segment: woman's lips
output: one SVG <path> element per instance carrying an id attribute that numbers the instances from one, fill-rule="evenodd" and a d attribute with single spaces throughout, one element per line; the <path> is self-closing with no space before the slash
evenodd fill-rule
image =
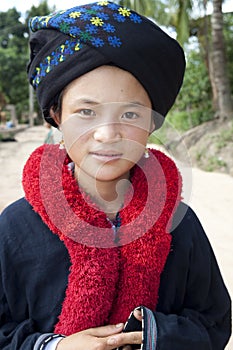
<path id="1" fill-rule="evenodd" d="M 94 158 L 100 161 L 107 162 L 117 160 L 121 158 L 122 157 L 122 153 L 118 153 L 113 151 L 98 151 L 94 152 L 90 152 L 89 154 Z"/>

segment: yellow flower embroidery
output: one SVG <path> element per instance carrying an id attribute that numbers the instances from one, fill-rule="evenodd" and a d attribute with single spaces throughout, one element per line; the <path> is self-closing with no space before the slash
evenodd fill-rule
<path id="1" fill-rule="evenodd" d="M 75 46 L 74 50 L 77 51 L 81 50 L 80 49 L 80 44 L 78 42 Z"/>
<path id="2" fill-rule="evenodd" d="M 96 26 L 102 26 L 104 23 L 102 19 L 98 17 L 94 17 L 91 19 L 91 23 Z"/>
<path id="3" fill-rule="evenodd" d="M 64 44 L 60 46 L 61 48 L 61 53 L 62 53 L 59 59 L 60 62 L 63 62 L 64 61 L 64 57 L 63 53 L 65 49 L 65 45 Z"/>
<path id="4" fill-rule="evenodd" d="M 129 17 L 131 15 L 131 11 L 129 9 L 125 8 L 122 8 L 122 7 L 118 9 L 119 13 L 123 16 L 125 17 Z"/>
<path id="5" fill-rule="evenodd" d="M 109 1 L 99 1 L 97 4 L 101 6 L 107 6 L 109 3 Z"/>
<path id="6" fill-rule="evenodd" d="M 47 17 L 43 17 L 45 18 L 44 21 L 46 24 L 47 25 L 49 21 L 52 17 L 53 16 L 45 16 Z"/>
<path id="7" fill-rule="evenodd" d="M 46 73 L 49 73 L 50 71 L 50 67 L 51 57 L 49 56 L 47 56 L 47 63 L 48 65 L 46 69 Z"/>
<path id="8" fill-rule="evenodd" d="M 79 18 L 81 16 L 81 12 L 73 11 L 75 12 L 71 12 L 69 15 L 70 18 Z"/>

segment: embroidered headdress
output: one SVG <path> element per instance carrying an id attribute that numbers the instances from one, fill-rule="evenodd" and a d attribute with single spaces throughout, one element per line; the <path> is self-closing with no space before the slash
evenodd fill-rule
<path id="1" fill-rule="evenodd" d="M 150 20 L 129 9 L 108 1 L 100 1 L 95 3 L 74 7 L 65 11 L 60 11 L 49 15 L 31 18 L 29 26 L 32 32 L 30 41 L 31 55 L 28 67 L 28 75 L 30 82 L 36 91 L 38 100 L 46 120 L 54 125 L 54 121 L 49 116 L 49 109 L 54 104 L 54 100 L 66 85 L 76 78 L 102 65 L 111 64 L 128 71 L 136 77 L 146 90 L 152 102 L 153 109 L 164 117 L 172 106 L 182 84 L 185 65 L 183 50 L 176 41 L 169 36 Z"/>

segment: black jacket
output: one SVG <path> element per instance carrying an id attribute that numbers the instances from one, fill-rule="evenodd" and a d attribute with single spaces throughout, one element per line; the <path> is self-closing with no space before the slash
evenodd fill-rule
<path id="1" fill-rule="evenodd" d="M 68 277 L 70 264 L 68 252 L 58 236 L 51 232 L 25 199 L 21 199 L 7 208 L 0 217 L 0 350 L 33 350 L 36 341 L 41 334 L 52 332 L 59 316 L 64 298 Z M 229 338 L 231 325 L 230 306 L 230 300 L 209 242 L 196 216 L 192 210 L 181 204 L 175 216 L 177 221 L 181 211 L 186 210 L 185 216 L 172 232 L 172 248 L 167 260 L 166 265 L 161 277 L 158 306 L 153 315 L 153 326 L 150 331 L 149 317 L 147 317 L 145 336 L 150 337 L 152 331 L 155 341 L 153 347 L 159 350 L 223 350 Z"/>

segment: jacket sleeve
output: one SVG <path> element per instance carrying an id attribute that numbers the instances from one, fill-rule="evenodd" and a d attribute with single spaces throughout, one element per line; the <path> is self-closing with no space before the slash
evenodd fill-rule
<path id="1" fill-rule="evenodd" d="M 46 337 L 53 333 L 54 325 L 60 312 L 61 302 L 64 298 L 63 287 L 61 289 L 61 280 L 64 281 L 64 289 L 66 284 L 69 265 L 64 247 L 54 234 L 51 233 L 26 201 L 22 199 L 14 203 L 1 213 L 0 218 L 0 350 L 33 350 L 39 348 L 35 344 L 40 344 L 39 339 Z"/>
<path id="2" fill-rule="evenodd" d="M 30 318 L 26 319 L 22 322 L 17 322 L 12 320 L 10 312 L 8 308 L 6 296 L 4 294 L 2 282 L 2 277 L 1 275 L 0 290 L 0 350 L 32 350 L 37 338 L 40 336 L 40 333 L 35 332 L 35 326 L 33 320 L 29 319 Z"/>
<path id="3" fill-rule="evenodd" d="M 13 278 L 15 271 L 14 266 L 11 265 L 10 261 L 7 261 L 6 257 L 9 253 L 10 240 L 5 233 L 8 229 L 8 225 L 5 221 L 5 217 L 1 215 L 0 220 L 0 235 L 1 239 L 0 256 L 0 350 L 32 350 L 37 339 L 41 334 L 37 332 L 35 322 L 27 316 L 29 313 L 24 302 L 20 303 L 17 299 L 17 290 L 18 292 L 18 298 L 20 298 L 20 291 L 24 287 L 20 285 L 16 285 L 16 279 Z M 13 319 L 12 311 L 14 307 L 20 312 Z M 7 287 L 8 281 L 13 281 L 11 290 Z M 19 314 L 24 312 L 25 317 L 20 319 Z M 8 265 L 8 269 L 4 268 Z"/>
<path id="4" fill-rule="evenodd" d="M 193 211 L 189 208 L 180 224 L 175 229 L 172 233 L 173 238 L 172 249 L 167 261 L 161 280 L 159 296 L 159 302 L 155 312 L 145 308 L 144 312 L 145 318 L 145 327 L 144 332 L 145 346 L 145 350 L 153 349 L 160 350 L 223 350 L 228 342 L 231 332 L 231 304 L 229 296 L 221 276 L 218 265 L 211 247 L 202 227 Z"/>

